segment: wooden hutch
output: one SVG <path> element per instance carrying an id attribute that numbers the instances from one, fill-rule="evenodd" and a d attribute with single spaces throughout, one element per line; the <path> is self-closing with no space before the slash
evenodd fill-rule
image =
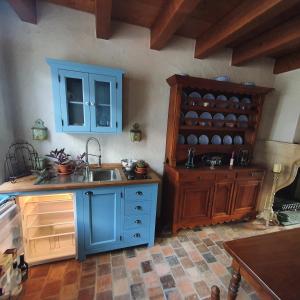
<path id="1" fill-rule="evenodd" d="M 246 167 L 235 166 L 231 169 L 228 165 L 212 168 L 206 166 L 202 166 L 191 169 L 185 167 L 188 149 L 192 147 L 198 156 L 216 152 L 230 155 L 234 150 L 235 154 L 242 149 L 247 149 L 251 156 L 254 145 L 261 116 L 263 102 L 266 94 L 273 89 L 264 87 L 250 86 L 227 82 L 178 75 L 174 75 L 166 80 L 171 87 L 169 107 L 164 178 L 162 212 L 162 227 L 171 226 L 171 232 L 176 233 L 179 229 L 212 224 L 256 216 L 256 204 L 265 173 L 265 169 L 250 164 Z M 197 118 L 190 119 L 184 117 L 188 111 L 195 111 L 199 116 L 204 112 L 209 112 L 213 117 L 217 112 L 225 115 L 234 114 L 235 116 L 246 115 L 249 120 L 245 123 L 238 121 L 212 120 Z M 242 143 L 236 144 L 211 144 L 211 137 L 216 134 L 222 138 L 226 135 L 242 137 Z M 186 139 L 191 133 L 198 137 L 203 134 L 208 137 L 209 143 L 205 144 L 188 145 Z M 202 96 L 211 92 L 216 98 L 220 95 L 228 101 L 216 100 L 206 100 L 202 98 L 192 98 L 187 95 L 194 91 L 198 92 Z M 234 96 L 240 100 L 246 97 L 251 100 L 250 104 L 244 104 L 230 100 Z M 184 137 L 185 142 L 179 143 L 179 135 Z"/>

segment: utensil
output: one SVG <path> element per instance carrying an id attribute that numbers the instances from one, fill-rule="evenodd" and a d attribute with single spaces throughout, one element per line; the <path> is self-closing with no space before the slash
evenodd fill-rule
<path id="1" fill-rule="evenodd" d="M 200 135 L 199 138 L 199 144 L 205 145 L 209 144 L 209 139 L 207 135 Z"/>
<path id="2" fill-rule="evenodd" d="M 216 145 L 220 145 L 222 142 L 222 140 L 220 136 L 218 135 L 214 135 L 211 140 L 211 143 Z"/>
<path id="3" fill-rule="evenodd" d="M 198 143 L 198 139 L 196 135 L 192 134 L 190 134 L 187 138 L 187 143 L 190 145 L 196 145 Z"/>

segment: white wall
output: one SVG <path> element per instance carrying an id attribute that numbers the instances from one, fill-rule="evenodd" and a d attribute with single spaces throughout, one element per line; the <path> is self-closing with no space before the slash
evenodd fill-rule
<path id="1" fill-rule="evenodd" d="M 230 67 L 231 51 L 226 50 L 207 59 L 203 60 L 193 59 L 195 40 L 175 37 L 163 51 L 149 50 L 149 30 L 144 28 L 121 23 L 114 23 L 113 37 L 108 41 L 95 38 L 95 21 L 93 15 L 46 3 L 38 3 L 38 17 L 39 21 L 37 26 L 21 22 L 6 2 L 0 0 L 0 25 L 3 35 L 1 42 L 3 48 L 5 61 L 9 69 L 7 81 L 14 104 L 14 115 L 15 131 L 17 135 L 33 143 L 38 150 L 43 154 L 56 147 L 64 147 L 74 155 L 84 151 L 85 142 L 88 136 L 80 134 L 59 134 L 55 132 L 54 125 L 50 71 L 45 61 L 46 57 L 71 60 L 80 62 L 121 68 L 126 71 L 124 89 L 124 132 L 118 136 L 95 135 L 101 140 L 103 151 L 103 162 L 116 162 L 125 157 L 145 158 L 157 171 L 162 172 L 164 156 L 169 95 L 169 87 L 165 80 L 175 73 L 187 73 L 191 75 L 209 78 L 222 74 L 228 74 L 234 82 L 255 81 L 257 85 L 273 86 L 272 61 L 268 59 L 263 59 L 252 63 L 245 67 Z M 44 142 L 32 142 L 30 128 L 37 117 L 43 119 L 50 132 L 50 138 Z M 130 125 L 139 121 L 146 137 L 141 143 L 135 144 L 131 143 L 129 139 Z"/>

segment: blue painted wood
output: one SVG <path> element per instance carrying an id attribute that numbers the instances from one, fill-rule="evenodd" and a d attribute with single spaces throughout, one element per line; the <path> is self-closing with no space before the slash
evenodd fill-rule
<path id="1" fill-rule="evenodd" d="M 109 249 L 110 246 L 121 241 L 121 227 L 122 223 L 121 208 L 121 194 L 122 188 L 118 187 L 111 188 L 101 188 L 84 191 L 84 219 L 85 249 L 90 250 L 95 250 L 96 253 L 104 249 Z"/>
<path id="2" fill-rule="evenodd" d="M 109 134 L 122 132 L 122 83 L 124 71 L 119 69 L 83 64 L 65 60 L 47 59 L 47 61 L 51 68 L 55 115 L 55 123 L 56 131 L 61 132 L 69 132 L 73 133 L 88 132 L 106 133 Z M 66 109 L 63 103 L 65 103 L 65 88 L 61 87 L 66 83 L 61 77 L 62 72 L 66 72 L 69 71 L 87 74 L 89 83 L 85 84 L 88 79 L 84 78 L 84 82 L 85 99 L 88 104 L 85 105 L 85 117 L 86 121 L 83 126 L 66 126 L 67 122 L 62 123 L 62 120 L 67 120 Z M 111 113 L 111 118 L 112 122 L 110 127 L 100 126 L 96 126 L 95 108 L 91 104 L 94 100 L 94 87 L 97 76 L 103 80 L 103 82 L 111 82 L 111 100 L 113 105 Z"/>
<path id="3" fill-rule="evenodd" d="M 89 78 L 90 80 L 91 107 L 91 131 L 93 132 L 112 133 L 116 132 L 117 126 L 117 119 L 116 110 L 117 106 L 116 91 L 116 82 L 117 82 L 115 77 L 100 75 L 90 74 Z M 99 94 L 97 98 L 96 91 L 96 82 L 104 83 L 108 83 L 109 85 L 110 102 L 110 106 L 99 105 L 96 100 L 99 96 Z M 97 121 L 97 109 L 99 113 L 101 109 L 109 109 L 109 118 L 110 122 L 109 126 L 101 126 Z"/>

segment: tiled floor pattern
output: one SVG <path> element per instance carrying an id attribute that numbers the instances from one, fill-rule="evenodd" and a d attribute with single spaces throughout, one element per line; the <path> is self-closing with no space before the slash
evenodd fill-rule
<path id="1" fill-rule="evenodd" d="M 226 299 L 227 288 L 231 277 L 231 259 L 223 248 L 223 241 L 275 231 L 282 230 L 282 227 L 271 227 L 267 229 L 256 221 L 251 223 L 238 223 L 227 225 L 219 225 L 207 227 L 197 230 L 190 230 L 180 231 L 177 236 L 170 238 L 158 238 L 154 247 L 150 248 L 141 247 L 92 256 L 82 263 L 72 260 L 43 265 L 31 268 L 29 279 L 24 286 L 20 299 L 25 300 L 45 299 L 50 300 L 60 299 L 67 300 L 71 299 L 88 300 L 93 299 L 100 300 L 154 299 L 152 300 L 168 299 L 172 300 L 183 299 L 188 300 L 209 299 L 211 285 L 217 284 L 221 290 L 221 299 Z M 238 299 L 247 299 L 254 300 L 258 298 L 252 288 L 243 280 L 239 292 Z"/>

